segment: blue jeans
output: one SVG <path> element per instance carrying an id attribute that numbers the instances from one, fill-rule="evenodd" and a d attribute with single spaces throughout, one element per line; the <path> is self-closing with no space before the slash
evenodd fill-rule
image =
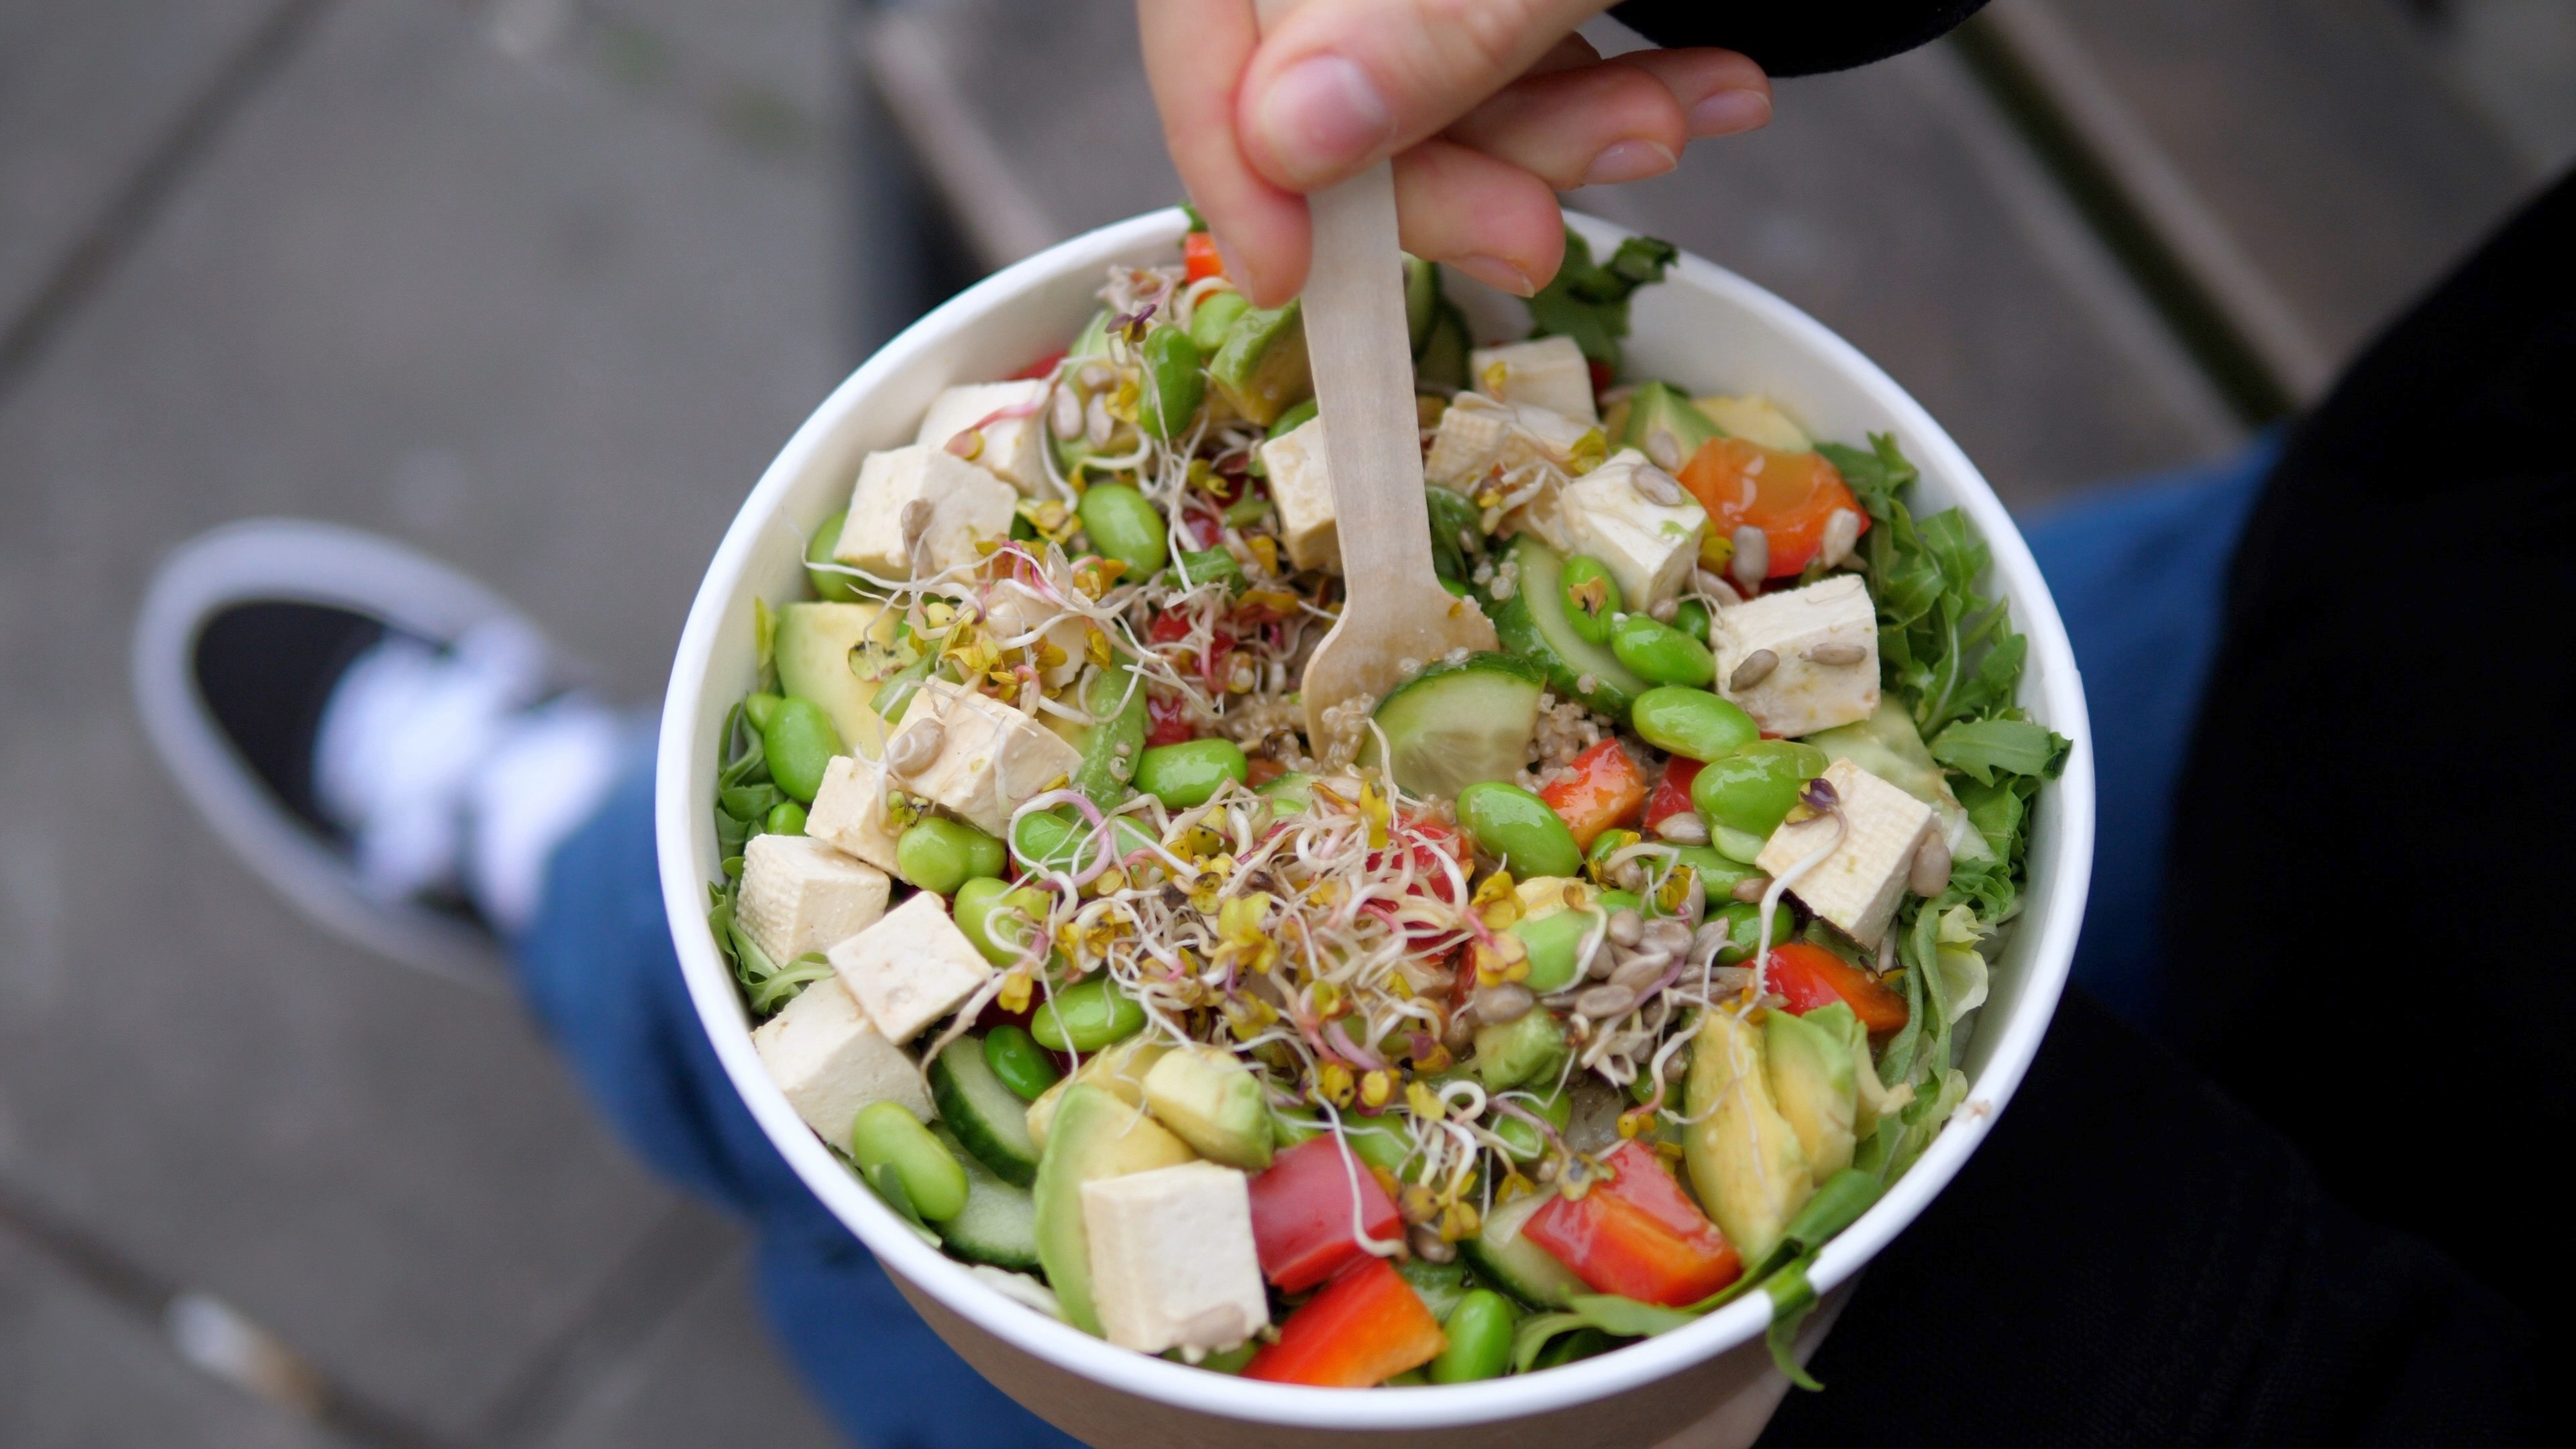
<path id="1" fill-rule="evenodd" d="M 773 1329 L 823 1405 L 853 1440 L 873 1447 L 1073 1443 L 1000 1393 L 948 1349 L 901 1299 L 879 1266 L 794 1176 L 731 1089 L 689 1003 L 662 908 L 654 860 L 651 771 L 640 763 L 554 859 L 543 909 L 516 949 L 523 991 L 598 1103 L 631 1147 L 671 1181 L 743 1218 L 758 1234 L 758 1288 Z M 2151 1025 L 2158 998 L 2157 906 L 2172 791 L 2216 637 L 2225 565 L 2259 482 L 2278 447 L 2270 439 L 2214 467 L 2132 485 L 2035 521 L 2027 535 L 2065 615 L 2093 709 L 2101 814 L 2093 886 L 2076 978 L 2132 1020 Z"/>

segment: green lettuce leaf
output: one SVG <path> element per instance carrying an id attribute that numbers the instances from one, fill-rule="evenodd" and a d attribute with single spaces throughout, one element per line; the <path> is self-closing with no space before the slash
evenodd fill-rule
<path id="1" fill-rule="evenodd" d="M 1675 245 L 1658 239 L 1632 236 L 1623 241 L 1606 263 L 1595 263 L 1584 240 L 1569 228 L 1563 262 L 1556 276 L 1529 301 L 1534 336 L 1561 335 L 1574 339 L 1588 358 L 1616 368 L 1621 360 L 1620 340 L 1629 333 L 1629 298 L 1639 287 L 1660 281 L 1666 268 L 1679 256 Z"/>
<path id="2" fill-rule="evenodd" d="M 1935 760 L 1962 771 L 1981 784 L 1992 784 L 1997 773 L 2053 778 L 2062 767 L 2071 742 L 2042 725 L 2024 719 L 2000 716 L 1954 722 L 1927 743 Z"/>

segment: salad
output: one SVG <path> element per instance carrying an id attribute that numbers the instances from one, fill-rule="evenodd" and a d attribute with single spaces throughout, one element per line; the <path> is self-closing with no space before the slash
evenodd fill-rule
<path id="1" fill-rule="evenodd" d="M 723 728 L 710 924 L 743 989 L 763 1063 L 803 1118 L 899 1216 L 1009 1296 L 1124 1347 L 1264 1380 L 1331 1387 L 1460 1382 L 1548 1368 L 1682 1325 L 1741 1294 L 1766 1293 L 1784 1368 L 1815 1252 L 1919 1157 L 1966 1092 L 1956 1059 L 2019 901 L 2031 804 L 2068 745 L 2014 706 L 2025 643 L 1979 586 L 1988 555 L 1957 511 L 1915 516 L 1898 440 L 1813 441 L 1777 403 L 1620 375 L 1630 301 L 1676 254 L 1638 237 L 1597 263 L 1576 236 L 1524 339 L 1479 347 L 1433 266 L 1406 264 L 1429 511 L 1441 581 L 1494 620 L 1502 649 L 1412 661 L 1341 754 L 1312 747 L 1295 690 L 1340 598 L 1333 506 L 1297 307 L 1257 309 L 1230 285 L 1204 230 L 1168 264 L 1111 269 L 1097 314 L 1058 357 L 938 396 L 911 445 L 872 453 L 805 549 L 810 596 L 757 605 L 759 682 Z"/>

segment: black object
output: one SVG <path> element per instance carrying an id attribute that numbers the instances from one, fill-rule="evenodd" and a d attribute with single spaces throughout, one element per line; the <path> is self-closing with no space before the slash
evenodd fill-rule
<path id="1" fill-rule="evenodd" d="M 1928 43 L 1961 24 L 1983 6 L 1986 0 L 1853 0 L 1831 5 L 1715 5 L 1703 0 L 1630 0 L 1611 9 L 1616 19 L 1665 47 L 1721 47 L 1748 55 L 1774 78 L 1830 72 L 1870 64 Z"/>
<path id="2" fill-rule="evenodd" d="M 353 611 L 305 602 L 262 601 L 230 607 L 209 619 L 195 641 L 193 661 L 198 692 L 231 747 L 285 808 L 321 834 L 337 839 L 344 834 L 322 811 L 314 791 L 313 758 L 322 712 L 334 687 L 357 658 L 386 635 L 382 621 Z"/>

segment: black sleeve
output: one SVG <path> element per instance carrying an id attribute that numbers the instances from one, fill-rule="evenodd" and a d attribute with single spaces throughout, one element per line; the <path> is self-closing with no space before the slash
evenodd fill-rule
<path id="1" fill-rule="evenodd" d="M 1663 47 L 1717 47 L 1737 51 L 1754 59 L 1773 77 L 1805 75 L 1859 67 L 1916 48 L 1950 31 L 1983 6 L 1985 0 L 1852 0 L 1833 6 L 1719 5 L 1703 0 L 1630 0 L 1613 8 L 1614 17 Z"/>

